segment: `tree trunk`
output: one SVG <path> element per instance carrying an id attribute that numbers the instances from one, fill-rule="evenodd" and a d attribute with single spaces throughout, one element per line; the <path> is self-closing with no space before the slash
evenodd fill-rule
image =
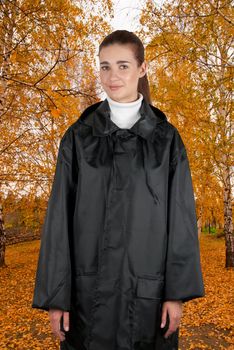
<path id="1" fill-rule="evenodd" d="M 200 215 L 199 213 L 197 222 L 198 232 L 198 236 L 200 239 L 202 227 L 202 210 L 200 210 Z"/>
<path id="2" fill-rule="evenodd" d="M 6 267 L 7 265 L 5 263 L 5 254 L 6 240 L 6 236 L 4 227 L 3 214 L 2 204 L 0 204 L 0 267 Z"/>
<path id="3" fill-rule="evenodd" d="M 225 236 L 226 252 L 226 261 L 225 266 L 226 268 L 230 267 L 234 267 L 234 238 L 233 231 L 232 210 L 232 194 L 231 189 L 230 172 L 230 168 L 227 167 L 225 173 L 225 177 L 224 198 L 224 232 Z"/>
<path id="4" fill-rule="evenodd" d="M 12 40 L 14 31 L 15 22 L 15 18 L 14 14 L 11 9 L 12 4 L 14 4 L 14 8 L 18 11 L 16 0 L 11 2 L 10 6 L 6 3 L 2 2 L 1 6 L 2 6 L 4 11 L 3 22 L 3 26 L 5 29 L 4 33 L 1 38 L 0 47 L 1 52 L 3 57 L 0 68 L 2 77 L 9 75 L 11 64 L 10 57 L 12 52 L 13 42 Z M 1 202 L 1 196 L 0 198 L 0 267 L 6 267 L 5 260 L 6 235 L 5 233 L 3 217 L 3 208 Z M 0 82 L 0 115 L 2 118 L 7 111 L 7 107 L 6 99 L 7 93 L 7 79 L 2 78 Z M 0 186 L 1 189 L 1 183 Z"/>

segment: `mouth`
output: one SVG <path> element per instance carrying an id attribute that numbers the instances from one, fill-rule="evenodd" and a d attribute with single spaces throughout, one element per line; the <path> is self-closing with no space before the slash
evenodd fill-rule
<path id="1" fill-rule="evenodd" d="M 123 86 L 111 86 L 109 87 L 111 91 L 114 91 L 119 89 Z"/>

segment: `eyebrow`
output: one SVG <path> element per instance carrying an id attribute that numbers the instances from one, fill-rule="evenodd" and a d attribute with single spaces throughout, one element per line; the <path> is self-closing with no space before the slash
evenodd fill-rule
<path id="1" fill-rule="evenodd" d="M 124 60 L 120 60 L 116 62 L 118 63 L 116 64 L 123 63 L 131 63 L 131 62 Z M 109 64 L 109 62 L 107 61 L 103 61 L 99 63 L 101 64 L 99 65 L 105 64 Z"/>

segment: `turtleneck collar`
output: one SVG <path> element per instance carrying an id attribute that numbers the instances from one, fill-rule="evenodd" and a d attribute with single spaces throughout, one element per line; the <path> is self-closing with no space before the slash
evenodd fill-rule
<path id="1" fill-rule="evenodd" d="M 139 91 L 138 94 L 138 98 L 136 101 L 130 102 L 118 102 L 112 99 L 107 94 L 107 100 L 109 104 L 111 112 L 110 115 L 111 120 L 120 128 L 123 128 L 128 129 L 132 127 L 141 116 L 139 112 L 143 98 L 143 96 Z"/>

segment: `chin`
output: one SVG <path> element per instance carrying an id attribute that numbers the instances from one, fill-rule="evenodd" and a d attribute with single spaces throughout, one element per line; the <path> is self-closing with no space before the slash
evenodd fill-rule
<path id="1" fill-rule="evenodd" d="M 120 99 L 121 98 L 125 98 L 124 94 L 119 91 L 110 91 L 106 93 L 110 96 L 110 97 L 114 99 L 116 98 Z"/>

